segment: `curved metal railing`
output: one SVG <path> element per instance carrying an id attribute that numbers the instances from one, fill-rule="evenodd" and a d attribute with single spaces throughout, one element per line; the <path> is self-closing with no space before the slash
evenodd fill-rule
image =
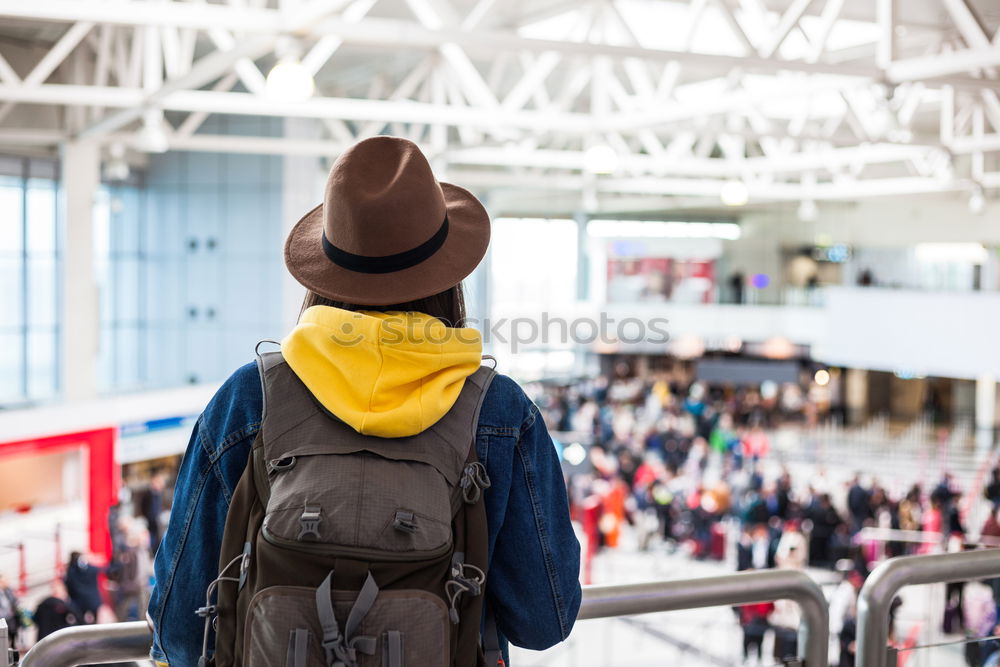
<path id="1" fill-rule="evenodd" d="M 629 584 L 584 587 L 582 605 L 578 616 L 580 620 L 727 605 L 737 605 L 788 599 L 796 602 L 802 609 L 802 627 L 799 639 L 799 657 L 807 667 L 827 667 L 829 625 L 826 601 L 818 584 L 799 570 L 767 570 L 704 578 Z M 83 664 L 100 664 L 143 659 L 148 656 L 152 637 L 145 621 L 69 628 L 54 633 L 39 642 L 22 658 L 21 667 L 76 667 Z"/>
<path id="2" fill-rule="evenodd" d="M 889 614 L 892 601 L 901 588 L 910 585 L 956 582 L 1000 576 L 1000 549 L 985 549 L 981 550 L 933 555 L 899 557 L 885 561 L 871 573 L 861 591 L 858 601 L 858 626 L 857 651 L 858 667 L 886 667 L 889 663 L 889 653 L 887 645 L 889 630 Z"/>
<path id="3" fill-rule="evenodd" d="M 42 639 L 21 659 L 21 667 L 76 667 L 80 665 L 103 664 L 148 658 L 153 634 L 145 621 L 71 627 L 56 632 Z"/>

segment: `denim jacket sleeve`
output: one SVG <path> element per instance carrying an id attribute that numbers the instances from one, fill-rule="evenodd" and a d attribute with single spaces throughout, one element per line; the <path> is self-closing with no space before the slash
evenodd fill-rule
<path id="1" fill-rule="evenodd" d="M 558 643 L 570 634 L 581 602 L 580 573 L 580 546 L 570 522 L 566 488 L 558 455 L 540 413 L 514 381 L 502 375 L 496 377 L 484 402 L 477 431 L 477 451 L 493 483 L 485 495 L 489 528 L 491 557 L 487 587 L 488 602 L 494 611 L 498 628 L 505 638 L 524 648 L 540 650 Z"/>
<path id="2" fill-rule="evenodd" d="M 169 524 L 154 561 L 155 585 L 151 595 L 148 614 L 155 632 L 151 656 L 158 663 L 181 667 L 196 666 L 201 653 L 204 622 L 194 611 L 205 605 L 206 588 L 216 576 L 224 525 L 233 491 L 246 465 L 252 443 L 259 429 L 262 399 L 258 373 L 254 364 L 249 364 L 236 371 L 214 396 L 195 425 L 177 477 Z M 210 648 L 215 641 L 210 637 Z"/>

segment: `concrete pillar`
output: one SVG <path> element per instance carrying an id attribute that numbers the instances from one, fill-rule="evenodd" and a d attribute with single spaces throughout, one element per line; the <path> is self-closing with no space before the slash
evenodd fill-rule
<path id="1" fill-rule="evenodd" d="M 582 210 L 573 215 L 577 225 L 577 243 L 576 248 L 577 256 L 576 297 L 578 301 L 585 301 L 589 299 L 590 287 L 589 238 L 587 232 L 587 226 L 590 216 Z"/>
<path id="2" fill-rule="evenodd" d="M 473 283 L 471 290 L 474 296 L 473 308 L 468 309 L 467 316 L 473 320 L 468 323 L 482 332 L 484 345 L 484 354 L 493 354 L 494 342 L 490 337 L 488 331 L 492 317 L 491 309 L 492 305 L 492 280 L 491 276 L 492 264 L 492 247 L 491 245 L 480 264 L 470 277 Z"/>
<path id="3" fill-rule="evenodd" d="M 996 416 L 997 402 L 997 386 L 996 379 L 990 375 L 983 375 L 976 379 L 975 388 L 975 439 L 977 452 L 986 453 L 992 449 L 994 442 L 994 432 L 997 422 Z"/>
<path id="4" fill-rule="evenodd" d="M 283 239 L 303 215 L 322 201 L 326 173 L 317 157 L 289 155 L 283 158 L 282 217 Z M 284 270 L 281 290 L 282 336 L 295 325 L 306 290 L 288 272 Z M 321 135 L 318 121 L 311 119 L 287 118 L 284 122 L 284 135 L 289 138 L 318 140 Z M 283 244 L 278 250 L 283 258 Z"/>
<path id="5" fill-rule="evenodd" d="M 863 369 L 847 368 L 845 382 L 845 404 L 847 412 L 847 424 L 859 424 L 867 418 L 868 386 L 868 372 Z"/>
<path id="6" fill-rule="evenodd" d="M 66 400 L 90 399 L 96 395 L 99 334 L 98 292 L 94 272 L 94 231 L 93 210 L 96 192 L 100 182 L 100 147 L 95 141 L 80 140 L 63 143 L 61 166 L 64 196 L 64 218 L 61 323 L 60 387 Z"/>
<path id="7" fill-rule="evenodd" d="M 1000 287 L 1000 257 L 997 256 L 1000 250 L 997 246 L 987 245 L 987 260 L 980 266 L 979 287 L 980 291 L 997 291 Z"/>

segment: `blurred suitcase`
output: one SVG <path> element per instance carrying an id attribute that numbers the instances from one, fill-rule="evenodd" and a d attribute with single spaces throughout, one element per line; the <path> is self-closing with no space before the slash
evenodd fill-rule
<path id="1" fill-rule="evenodd" d="M 710 550 L 710 554 L 713 559 L 721 561 L 725 559 L 726 541 L 726 534 L 722 522 L 713 524 L 711 529 Z"/>

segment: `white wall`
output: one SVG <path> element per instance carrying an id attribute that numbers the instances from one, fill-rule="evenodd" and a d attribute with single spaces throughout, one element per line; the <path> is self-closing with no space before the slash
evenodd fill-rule
<path id="1" fill-rule="evenodd" d="M 972 379 L 985 375 L 1000 377 L 1000 293 L 929 292 L 854 288 L 829 288 L 825 307 L 823 341 L 814 352 L 817 357 L 829 363 L 885 371 L 907 370 L 919 374 Z"/>
<path id="2" fill-rule="evenodd" d="M 892 197 L 860 200 L 856 202 L 819 202 L 819 215 L 815 221 L 803 222 L 798 219 L 795 204 L 756 211 L 748 211 L 740 218 L 744 228 L 743 239 L 760 236 L 769 237 L 775 245 L 811 244 L 822 239 L 858 246 L 911 246 L 920 242 L 979 242 L 988 245 L 1000 244 L 1000 200 L 990 200 L 982 214 L 972 214 L 968 208 L 968 194 L 948 193 L 907 197 Z"/>

